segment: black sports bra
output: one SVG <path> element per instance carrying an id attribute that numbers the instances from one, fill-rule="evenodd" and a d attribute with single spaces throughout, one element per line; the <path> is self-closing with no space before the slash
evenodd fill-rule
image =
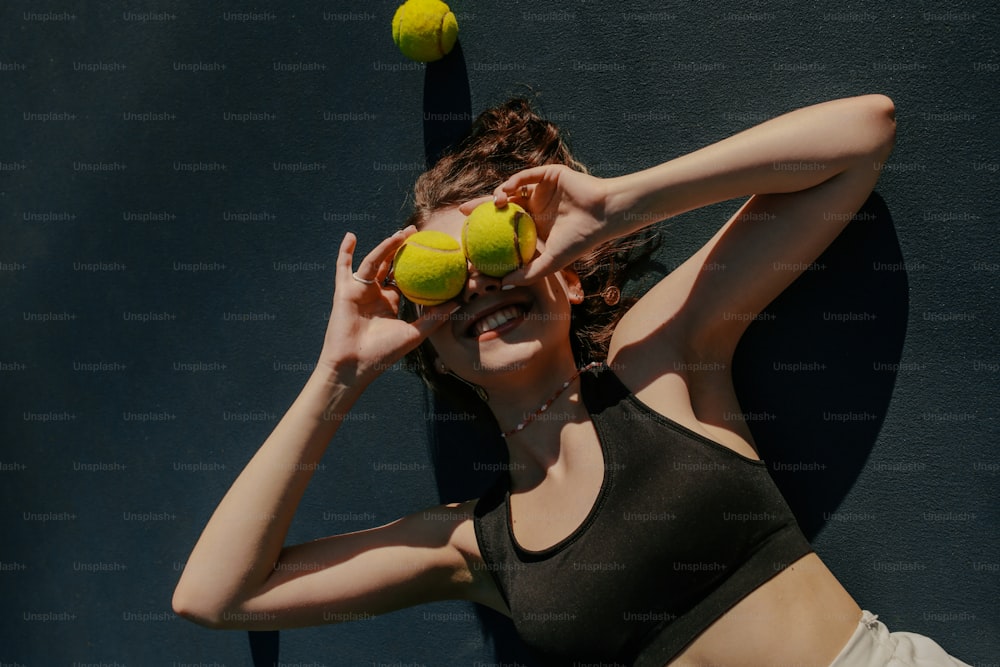
<path id="1" fill-rule="evenodd" d="M 601 441 L 606 473 L 597 499 L 585 520 L 572 534 L 542 552 L 527 551 L 516 544 L 510 522 L 508 473 L 504 474 L 476 505 L 474 523 L 481 554 L 509 607 L 519 636 L 549 665 L 591 663 L 661 667 L 675 657 L 707 627 L 749 593 L 812 550 L 761 461 L 749 459 L 664 417 L 639 401 L 609 369 L 582 374 L 581 393 Z"/>

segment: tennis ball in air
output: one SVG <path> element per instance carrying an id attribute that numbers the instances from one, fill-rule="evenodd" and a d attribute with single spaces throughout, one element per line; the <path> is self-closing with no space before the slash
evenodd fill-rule
<path id="1" fill-rule="evenodd" d="M 467 258 L 480 272 L 493 277 L 501 277 L 520 267 L 532 257 L 535 251 L 537 237 L 535 224 L 529 214 L 520 206 L 510 203 L 499 209 L 491 202 L 485 202 L 474 209 L 463 224 L 462 241 Z"/>
<path id="2" fill-rule="evenodd" d="M 442 0 L 409 0 L 397 8 L 392 21 L 392 32 L 394 41 L 404 55 L 413 60 L 421 62 L 431 62 L 441 59 L 451 51 L 457 39 L 458 27 L 456 17 Z"/>
<path id="3" fill-rule="evenodd" d="M 443 303 L 457 296 L 465 286 L 467 276 L 466 259 L 457 240 L 444 232 L 427 230 L 418 232 L 410 236 L 398 250 L 393 261 L 393 277 L 398 288 L 410 301 L 421 305 L 430 306 Z"/>

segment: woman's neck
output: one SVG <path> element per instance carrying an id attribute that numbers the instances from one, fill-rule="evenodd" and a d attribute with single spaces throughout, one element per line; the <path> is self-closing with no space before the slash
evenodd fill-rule
<path id="1" fill-rule="evenodd" d="M 567 363 L 559 364 L 558 369 L 550 366 L 533 378 L 521 378 L 519 383 L 503 389 L 496 387 L 490 389 L 490 407 L 502 429 L 508 433 L 505 439 L 508 448 L 512 485 L 516 488 L 530 488 L 541 482 L 552 467 L 560 461 L 565 443 L 572 439 L 573 430 L 579 425 L 589 422 L 589 414 L 581 397 L 579 371 L 571 356 Z"/>

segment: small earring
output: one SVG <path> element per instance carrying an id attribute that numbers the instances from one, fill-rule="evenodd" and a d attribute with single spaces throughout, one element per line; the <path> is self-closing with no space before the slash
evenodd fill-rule
<path id="1" fill-rule="evenodd" d="M 442 372 L 454 378 L 474 391 L 479 398 L 484 402 L 489 402 L 489 397 L 487 391 L 482 387 L 476 384 L 470 382 L 450 371 L 448 371 L 442 366 Z"/>

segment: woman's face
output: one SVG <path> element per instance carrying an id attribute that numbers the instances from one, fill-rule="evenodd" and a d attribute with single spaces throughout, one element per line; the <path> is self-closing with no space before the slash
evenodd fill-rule
<path id="1" fill-rule="evenodd" d="M 535 364 L 557 359 L 560 352 L 570 352 L 570 306 L 583 300 L 579 280 L 573 271 L 565 270 L 525 286 L 501 291 L 501 279 L 481 274 L 471 264 L 464 291 L 454 300 L 463 307 L 452 315 L 449 322 L 435 330 L 429 338 L 438 357 L 436 371 L 442 365 L 466 380 L 485 386 L 489 385 L 489 377 L 499 374 L 518 373 Z M 465 215 L 456 207 L 433 213 L 421 228 L 445 232 L 457 239 L 461 239 Z M 544 248 L 544 242 L 539 238 L 539 249 Z"/>

